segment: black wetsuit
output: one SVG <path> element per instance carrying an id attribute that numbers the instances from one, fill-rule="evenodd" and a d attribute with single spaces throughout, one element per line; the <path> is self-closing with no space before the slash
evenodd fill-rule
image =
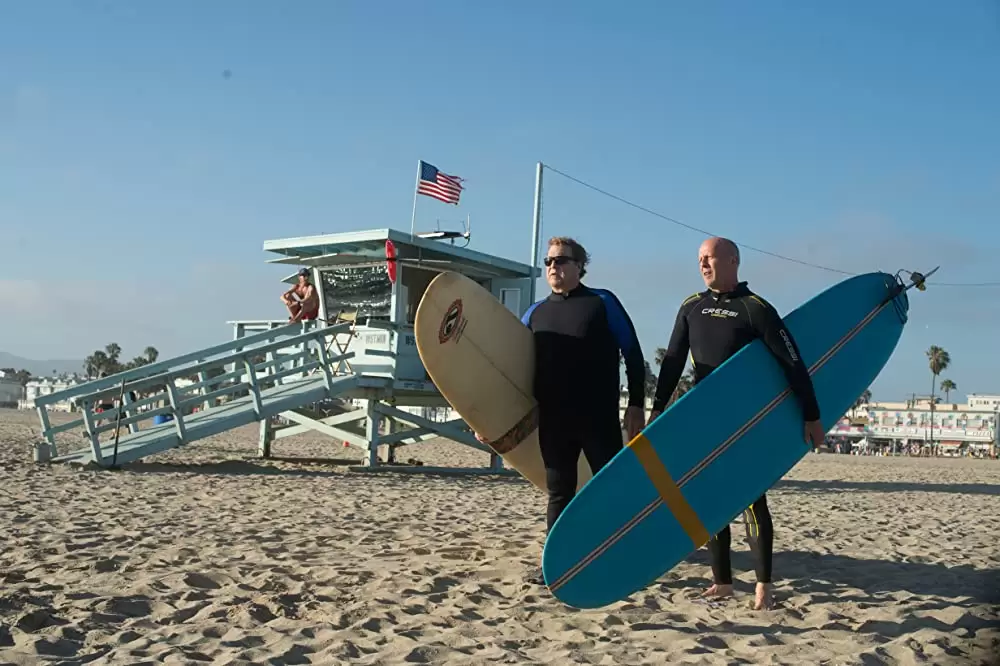
<path id="1" fill-rule="evenodd" d="M 628 381 L 628 405 L 644 405 L 645 363 L 632 322 L 619 301 L 611 292 L 581 285 L 565 295 L 554 293 L 530 306 L 521 319 L 533 331 L 535 343 L 535 361 L 534 396 L 539 405 L 539 440 L 549 494 L 546 524 L 549 529 L 575 494 L 578 460 L 582 449 L 595 474 L 623 448 L 620 414 L 620 358 L 624 356 Z"/>
<path id="2" fill-rule="evenodd" d="M 703 379 L 747 344 L 758 338 L 763 340 L 783 369 L 793 392 L 799 400 L 805 421 L 819 420 L 820 414 L 812 383 L 793 338 L 775 309 L 741 282 L 732 292 L 718 293 L 707 290 L 690 296 L 681 305 L 661 368 L 653 407 L 654 411 L 662 411 L 669 400 L 682 374 L 689 351 L 693 362 L 696 383 Z M 757 580 L 763 583 L 771 582 L 771 566 L 773 543 L 773 527 L 765 493 L 743 513 L 749 545 L 755 555 Z M 708 543 L 716 584 L 731 584 L 730 548 L 731 534 L 728 525 Z"/>

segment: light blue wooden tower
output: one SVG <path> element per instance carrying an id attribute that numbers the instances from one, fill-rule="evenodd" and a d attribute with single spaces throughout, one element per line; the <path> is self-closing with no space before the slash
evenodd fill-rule
<path id="1" fill-rule="evenodd" d="M 311 429 L 324 432 L 366 451 L 365 464 L 372 469 L 379 464 L 379 446 L 386 447 L 385 460 L 392 461 L 395 447 L 440 435 L 487 452 L 470 434 L 460 419 L 440 419 L 451 411 L 430 380 L 417 353 L 413 329 L 416 309 L 429 282 L 442 271 L 458 271 L 477 281 L 518 317 L 528 308 L 531 277 L 541 273 L 524 264 L 468 249 L 466 234 L 435 232 L 414 235 L 391 229 L 375 230 L 266 241 L 263 249 L 281 256 L 268 262 L 310 268 L 321 297 L 320 319 L 328 325 L 352 324 L 348 332 L 336 336 L 336 351 L 354 354 L 344 365 L 358 377 L 354 386 L 337 396 L 345 411 L 320 418 L 320 414 L 283 414 L 277 421 L 289 420 L 296 425 L 278 429 L 272 421 L 261 425 L 260 455 L 269 456 L 272 441 Z M 276 320 L 231 320 L 236 338 L 283 324 Z M 396 279 L 391 281 L 387 266 L 387 245 L 394 247 Z M 363 433 L 346 425 L 364 419 Z M 500 458 L 493 456 L 489 470 L 500 470 Z M 298 278 L 294 272 L 284 279 L 290 284 Z"/>

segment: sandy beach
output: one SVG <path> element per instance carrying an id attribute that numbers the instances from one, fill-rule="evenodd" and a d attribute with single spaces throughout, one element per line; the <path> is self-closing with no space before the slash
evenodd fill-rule
<path id="1" fill-rule="evenodd" d="M 31 463 L 29 448 L 39 424 L 33 412 L 0 411 L 0 664 L 539 664 L 995 664 L 1000 654 L 1000 545 L 1000 462 L 979 460 L 886 458 L 809 454 L 769 495 L 776 522 L 776 609 L 757 613 L 746 607 L 754 589 L 752 567 L 741 526 L 733 531 L 737 598 L 713 605 L 692 598 L 708 581 L 707 553 L 701 550 L 634 598 L 594 612 L 568 608 L 523 578 L 539 561 L 544 528 L 544 496 L 520 479 L 352 473 L 338 466 L 285 459 L 344 456 L 344 451 L 320 436 L 304 435 L 278 442 L 275 461 L 256 459 L 256 428 L 245 428 L 111 472 Z M 429 465 L 484 466 L 486 455 L 450 442 L 436 441 L 399 450 L 399 459 L 417 458 Z"/>

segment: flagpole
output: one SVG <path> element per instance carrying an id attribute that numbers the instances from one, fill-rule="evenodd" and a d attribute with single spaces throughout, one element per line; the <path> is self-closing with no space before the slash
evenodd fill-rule
<path id="1" fill-rule="evenodd" d="M 529 297 L 528 301 L 529 305 L 535 302 L 535 296 L 537 279 L 535 272 L 538 262 L 538 256 L 540 235 L 541 219 L 541 196 L 543 177 L 543 163 L 539 161 L 536 167 L 536 182 L 533 213 L 532 247 L 531 254 L 531 277 L 529 283 Z"/>
<path id="2" fill-rule="evenodd" d="M 413 205 L 411 219 L 411 243 L 414 237 L 415 219 L 419 186 L 421 171 L 422 160 L 418 160 L 418 163 L 414 189 Z"/>

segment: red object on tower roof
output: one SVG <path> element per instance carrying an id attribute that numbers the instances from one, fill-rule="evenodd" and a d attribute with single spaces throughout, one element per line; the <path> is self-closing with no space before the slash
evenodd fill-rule
<path id="1" fill-rule="evenodd" d="M 395 283 L 397 276 L 397 255 L 394 243 L 390 240 L 386 240 L 385 244 L 386 260 L 386 266 L 389 279 L 391 283 Z"/>

